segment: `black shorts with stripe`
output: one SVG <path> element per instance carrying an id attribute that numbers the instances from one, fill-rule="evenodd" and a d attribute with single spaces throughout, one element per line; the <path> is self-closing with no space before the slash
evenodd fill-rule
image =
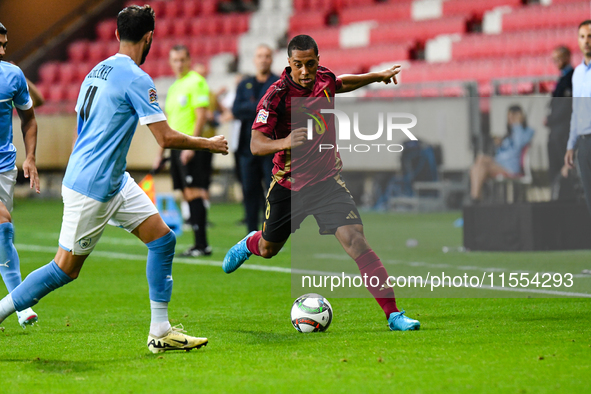
<path id="1" fill-rule="evenodd" d="M 290 235 L 298 229 L 305 218 L 310 215 L 314 215 L 319 227 L 319 233 L 323 235 L 334 234 L 339 227 L 352 224 L 363 224 L 352 196 L 341 178 L 337 176 L 307 187 L 300 191 L 292 191 L 274 182 L 272 184 L 267 195 L 265 218 L 263 225 L 262 237 L 269 242 L 282 242 L 288 239 Z"/>

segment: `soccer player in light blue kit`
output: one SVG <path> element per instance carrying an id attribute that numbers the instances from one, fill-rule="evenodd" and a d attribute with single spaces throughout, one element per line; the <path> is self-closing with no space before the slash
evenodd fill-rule
<path id="1" fill-rule="evenodd" d="M 127 153 L 138 122 L 149 127 L 161 147 L 177 149 L 206 149 L 212 152 L 228 154 L 227 142 L 222 135 L 208 139 L 188 136 L 171 129 L 158 103 L 157 93 L 151 78 L 138 67 L 145 59 L 151 46 L 155 22 L 154 11 L 148 6 L 130 6 L 121 11 L 117 18 L 117 37 L 120 41 L 119 53 L 96 65 L 83 81 L 76 106 L 78 117 L 78 137 L 68 164 L 62 187 L 64 211 L 58 251 L 53 261 L 30 274 L 22 283 L 0 302 L 0 323 L 12 312 L 34 305 L 45 295 L 77 278 L 84 262 L 99 240 L 107 223 L 119 226 L 138 237 L 148 246 L 147 275 L 152 315 L 148 340 L 148 349 L 155 353 L 171 350 L 190 350 L 207 344 L 207 339 L 187 336 L 181 328 L 171 327 L 168 318 L 168 305 L 172 290 L 172 264 L 176 241 L 174 234 L 163 221 L 153 204 L 125 170 Z"/>
<path id="2" fill-rule="evenodd" d="M 15 165 L 16 155 L 16 149 L 12 143 L 13 139 L 12 123 L 13 103 L 16 108 L 20 118 L 26 154 L 26 159 L 23 164 L 24 177 L 30 178 L 30 185 L 39 193 L 39 183 L 35 160 L 35 156 L 37 137 L 37 124 L 33 107 L 33 102 L 29 94 L 26 78 L 20 68 L 7 62 L 2 61 L 6 50 L 7 42 L 7 30 L 4 25 L 0 23 L 0 273 L 9 292 L 13 291 L 21 282 L 19 258 L 13 243 L 14 237 L 14 229 L 10 212 L 13 206 L 13 194 L 16 181 L 17 169 Z M 39 316 L 29 307 L 17 310 L 17 316 L 20 325 L 24 328 L 37 322 Z"/>

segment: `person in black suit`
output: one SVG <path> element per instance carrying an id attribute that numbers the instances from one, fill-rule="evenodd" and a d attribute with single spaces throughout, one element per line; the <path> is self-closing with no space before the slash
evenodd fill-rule
<path id="1" fill-rule="evenodd" d="M 564 165 L 564 154 L 569 136 L 570 128 L 570 119 L 572 111 L 572 78 L 574 70 L 571 64 L 571 52 L 566 46 L 559 46 L 553 50 L 552 57 L 554 63 L 559 70 L 560 76 L 553 92 L 549 107 L 549 113 L 545 123 L 550 130 L 547 143 L 549 162 L 549 167 L 548 174 L 552 189 L 552 195 L 553 199 L 562 199 L 574 193 L 567 191 L 573 188 L 572 183 L 566 180 L 567 173 L 566 168 L 561 175 L 561 171 Z"/>
<path id="2" fill-rule="evenodd" d="M 256 117 L 256 109 L 259 101 L 273 83 L 280 78 L 271 72 L 271 67 L 273 59 L 271 48 L 265 45 L 260 45 L 255 52 L 254 61 L 257 71 L 256 75 L 244 78 L 238 85 L 232 111 L 235 118 L 241 121 L 240 136 L 237 150 L 235 156 L 237 160 L 236 164 L 240 169 L 240 174 L 243 193 L 243 203 L 245 210 L 245 219 L 248 232 L 259 230 L 260 218 L 265 202 L 264 188 L 268 188 L 271 180 L 273 165 L 273 155 L 263 156 L 255 156 L 251 153 L 250 145 L 252 126 Z"/>

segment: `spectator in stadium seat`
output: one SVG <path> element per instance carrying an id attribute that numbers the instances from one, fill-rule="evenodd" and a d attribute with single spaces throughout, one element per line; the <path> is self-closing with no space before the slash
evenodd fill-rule
<path id="1" fill-rule="evenodd" d="M 553 191 L 553 199 L 566 196 L 566 189 L 570 188 L 572 191 L 572 184 L 565 181 L 561 181 L 561 171 L 564 166 L 564 155 L 569 137 L 570 125 L 570 118 L 572 111 L 572 78 L 574 70 L 571 64 L 571 51 L 565 46 L 560 46 L 555 48 L 552 54 L 552 58 L 560 73 L 560 77 L 553 92 L 549 107 L 549 113 L 546 120 L 546 124 L 550 131 L 547 144 L 549 163 L 548 175 Z"/>
<path id="2" fill-rule="evenodd" d="M 236 165 L 240 167 L 240 172 L 243 195 L 243 202 L 245 210 L 245 218 L 248 232 L 259 230 L 260 216 L 264 206 L 265 200 L 264 188 L 268 188 L 271 179 L 273 166 L 273 155 L 261 156 L 254 156 L 250 150 L 251 138 L 251 127 L 256 117 L 258 103 L 268 89 L 279 77 L 271 72 L 271 67 L 273 60 L 271 48 L 265 45 L 260 45 L 255 52 L 254 61 L 257 71 L 255 76 L 245 77 L 238 86 L 232 110 L 235 118 L 241 121 L 241 127 L 239 141 L 236 153 L 237 161 Z"/>
<path id="3" fill-rule="evenodd" d="M 578 44 L 584 56 L 582 63 L 576 67 L 572 77 L 573 95 L 573 107 L 570 125 L 570 133 L 567 145 L 567 150 L 564 159 L 565 165 L 571 170 L 574 166 L 574 152 L 576 148 L 577 163 L 588 208 L 591 213 L 591 20 L 585 20 L 579 25 L 578 34 Z"/>
<path id="4" fill-rule="evenodd" d="M 507 177 L 514 177 L 522 172 L 521 161 L 521 155 L 524 148 L 529 144 L 532 139 L 534 134 L 534 130 L 528 127 L 526 118 L 522 108 L 518 105 L 512 105 L 508 110 L 507 134 L 502 138 L 494 137 L 495 149 L 495 157 L 481 154 L 477 157 L 475 162 L 471 169 L 470 175 L 471 183 L 471 197 L 473 202 L 479 202 L 482 196 L 481 193 L 482 187 L 485 181 L 490 178 L 494 178 L 500 175 Z"/>

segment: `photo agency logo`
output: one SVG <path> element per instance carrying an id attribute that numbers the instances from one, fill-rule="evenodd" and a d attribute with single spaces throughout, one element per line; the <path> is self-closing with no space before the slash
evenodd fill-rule
<path id="1" fill-rule="evenodd" d="M 369 152 L 385 152 L 398 153 L 403 150 L 403 145 L 392 143 L 394 137 L 398 139 L 398 133 L 402 132 L 409 140 L 417 141 L 416 136 L 409 130 L 417 125 L 417 117 L 411 113 L 395 112 L 381 112 L 377 113 L 378 128 L 375 133 L 362 133 L 360 126 L 360 119 L 359 112 L 353 112 L 353 122 L 351 122 L 350 117 L 347 113 L 341 110 L 324 108 L 317 111 L 305 112 L 309 117 L 307 121 L 307 140 L 313 140 L 315 135 L 322 135 L 328 128 L 327 121 L 324 114 L 333 115 L 338 128 L 336 144 L 319 144 L 318 148 L 320 152 L 327 150 L 343 151 L 364 153 Z M 363 143 L 352 143 L 352 141 L 363 141 Z"/>

